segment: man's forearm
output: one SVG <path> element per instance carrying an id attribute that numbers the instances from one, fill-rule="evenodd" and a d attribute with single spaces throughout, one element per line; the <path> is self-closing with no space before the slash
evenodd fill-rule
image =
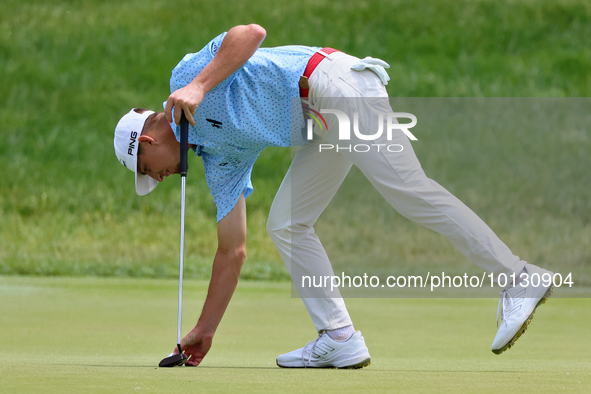
<path id="1" fill-rule="evenodd" d="M 222 43 L 215 57 L 201 72 L 191 83 L 195 87 L 207 93 L 244 64 L 254 53 L 260 46 L 266 35 L 265 29 L 260 26 L 255 24 L 245 25 L 237 26 L 229 30 Z"/>
<path id="2" fill-rule="evenodd" d="M 211 279 L 205 303 L 200 317 L 197 324 L 181 341 L 182 348 L 191 359 L 187 361 L 186 365 L 195 366 L 199 365 L 210 349 L 212 344 L 213 337 L 231 299 L 235 290 L 246 255 L 246 209 L 244 193 L 242 194 L 231 212 L 218 222 L 217 228 L 218 232 L 218 246 L 216 255 L 214 259 Z"/>
<path id="3" fill-rule="evenodd" d="M 177 90 L 170 95 L 165 106 L 165 115 L 168 122 L 173 122 L 172 111 L 173 107 L 177 109 L 173 112 L 175 124 L 180 125 L 181 114 L 182 110 L 192 126 L 196 125 L 194 117 L 197 108 L 201 103 L 206 94 L 245 63 L 257 50 L 266 36 L 265 29 L 256 24 L 237 26 L 229 30 L 213 60 L 186 86 Z"/>
<path id="4" fill-rule="evenodd" d="M 196 326 L 205 336 L 213 336 L 222 318 L 236 288 L 241 270 L 245 257 L 243 252 L 223 253 L 218 251 L 214 260 L 211 279 L 206 300 L 200 317 Z"/>

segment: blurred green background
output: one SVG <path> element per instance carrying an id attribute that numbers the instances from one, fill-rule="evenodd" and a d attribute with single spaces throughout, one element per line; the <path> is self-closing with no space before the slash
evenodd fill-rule
<path id="1" fill-rule="evenodd" d="M 237 24 L 258 23 L 268 30 L 264 46 L 295 44 L 334 47 L 360 57 L 372 55 L 391 63 L 388 93 L 394 97 L 588 97 L 591 93 L 591 3 L 585 0 L 443 1 L 381 0 L 219 1 L 105 1 L 3 0 L 0 4 L 0 169 L 0 274 L 172 277 L 177 276 L 180 178 L 170 178 L 153 193 L 141 198 L 134 194 L 132 175 L 115 160 L 112 143 L 114 125 L 132 106 L 159 109 L 169 93 L 169 73 L 185 53 L 198 51 L 213 37 Z M 533 128 L 519 131 L 500 124 L 473 132 L 465 128 L 422 129 L 415 149 L 428 175 L 457 195 L 485 219 L 509 246 L 525 259 L 558 270 L 577 270 L 576 283 L 591 284 L 591 193 L 589 183 L 591 135 L 583 122 L 569 128 L 539 133 Z M 338 267 L 354 266 L 355 259 L 374 260 L 383 269 L 389 262 L 402 271 L 434 266 L 464 266 L 465 260 L 444 238 L 409 222 L 377 202 L 365 222 L 368 232 L 351 220 L 352 202 L 360 196 L 358 173 L 354 171 L 331 207 L 317 227 Z M 247 201 L 249 216 L 248 255 L 243 278 L 281 280 L 289 277 L 265 230 L 267 211 L 290 162 L 289 149 L 267 149 L 253 171 L 254 194 Z M 215 208 L 205 183 L 199 158 L 191 158 L 187 192 L 186 277 L 207 278 L 216 247 Z M 368 240 L 364 248 L 377 254 L 347 259 L 362 230 Z M 375 235 L 390 246 L 386 254 L 373 245 L 371 234 Z M 580 108 L 584 115 L 590 101 L 583 100 Z"/>

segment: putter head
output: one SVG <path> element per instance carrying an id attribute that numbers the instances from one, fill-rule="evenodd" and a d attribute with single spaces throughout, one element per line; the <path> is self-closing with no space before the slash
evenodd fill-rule
<path id="1" fill-rule="evenodd" d="M 181 366 L 185 364 L 189 357 L 186 355 L 181 351 L 181 352 L 176 354 L 172 354 L 165 358 L 159 363 L 159 367 L 163 367 L 168 368 L 177 366 Z M 178 347 L 180 351 L 180 346 L 178 346 Z"/>

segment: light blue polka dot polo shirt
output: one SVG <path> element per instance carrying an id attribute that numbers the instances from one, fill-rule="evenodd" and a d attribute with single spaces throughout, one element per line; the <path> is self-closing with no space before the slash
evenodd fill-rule
<path id="1" fill-rule="evenodd" d="M 263 149 L 270 146 L 285 147 L 303 144 L 302 131 L 305 125 L 301 107 L 292 105 L 293 97 L 299 97 L 299 81 L 311 56 L 320 48 L 300 46 L 284 46 L 271 48 L 259 48 L 247 62 L 213 89 L 205 96 L 194 117 L 197 125 L 189 127 L 189 143 L 196 145 L 195 153 L 203 158 L 206 180 L 217 208 L 217 222 L 221 220 L 233 209 L 242 193 L 247 197 L 253 192 L 251 177 L 253 165 Z M 199 53 L 187 54 L 173 70 L 170 84 L 171 93 L 189 84 L 215 56 L 226 34 L 224 33 L 210 41 Z M 180 140 L 180 127 L 171 124 L 177 139 Z"/>

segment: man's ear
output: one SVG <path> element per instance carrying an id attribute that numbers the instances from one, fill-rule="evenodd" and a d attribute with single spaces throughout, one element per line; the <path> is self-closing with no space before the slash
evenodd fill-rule
<path id="1" fill-rule="evenodd" d="M 141 143 L 152 145 L 154 144 L 155 145 L 159 143 L 152 137 L 148 135 L 141 135 L 138 140 Z"/>

